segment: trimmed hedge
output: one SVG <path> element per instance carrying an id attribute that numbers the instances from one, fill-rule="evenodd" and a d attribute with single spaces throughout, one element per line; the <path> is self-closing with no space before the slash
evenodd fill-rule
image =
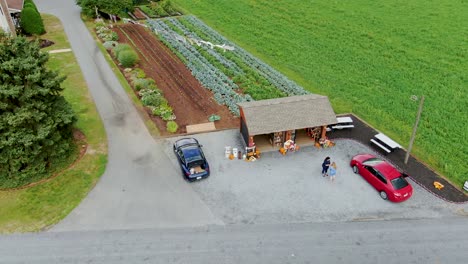
<path id="1" fill-rule="evenodd" d="M 40 35 L 46 33 L 42 18 L 41 17 L 39 13 L 30 5 L 24 8 L 21 12 L 20 17 L 21 18 L 20 25 L 24 33 L 25 33 L 29 35 Z"/>

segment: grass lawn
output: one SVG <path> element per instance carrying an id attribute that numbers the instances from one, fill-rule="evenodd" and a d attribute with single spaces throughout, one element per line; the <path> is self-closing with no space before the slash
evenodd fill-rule
<path id="1" fill-rule="evenodd" d="M 256 1 L 244 0 L 233 1 L 219 0 L 194 1 L 190 0 L 172 0 L 177 7 L 200 18 L 213 28 L 285 74 L 311 92 L 328 95 L 336 113 L 353 112 L 404 146 L 408 144 L 419 103 L 409 99 L 413 95 L 425 95 L 425 105 L 412 153 L 460 187 L 467 178 L 468 166 L 464 165 L 468 159 L 468 149 L 465 141 L 468 135 L 467 115 L 468 99 L 466 94 L 468 65 L 468 26 L 468 2 L 443 0 L 437 1 L 414 0 L 408 1 L 332 1 L 260 0 Z"/>
<path id="2" fill-rule="evenodd" d="M 79 66 L 72 52 L 50 54 L 49 66 L 68 77 L 62 85 L 65 89 L 64 95 L 71 104 L 78 117 L 77 127 L 85 134 L 89 145 L 87 153 L 71 168 L 49 181 L 27 189 L 12 191 L 0 191 L 0 233 L 36 231 L 43 229 L 61 220 L 74 208 L 78 205 L 96 183 L 99 177 L 103 174 L 107 160 L 107 143 L 105 131 L 93 101 L 90 96 Z M 47 33 L 40 38 L 53 40 L 56 44 L 46 50 L 70 48 L 69 44 L 60 22 L 56 17 L 49 15 L 43 15 Z"/>

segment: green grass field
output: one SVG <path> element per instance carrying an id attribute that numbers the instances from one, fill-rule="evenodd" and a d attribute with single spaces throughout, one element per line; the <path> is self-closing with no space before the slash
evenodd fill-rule
<path id="1" fill-rule="evenodd" d="M 424 109 L 412 153 L 460 187 L 468 177 L 468 150 L 466 141 L 468 128 L 467 121 L 468 98 L 466 94 L 468 79 L 468 1 L 429 1 L 421 0 L 399 1 L 347 1 L 243 0 L 234 1 L 220 0 L 172 0 L 176 5 L 187 13 L 192 13 L 222 34 L 282 72 L 311 92 L 329 96 L 336 113 L 353 112 L 404 146 L 408 146 L 419 102 L 410 101 L 411 95 L 425 95 Z"/>
<path id="2" fill-rule="evenodd" d="M 88 151 L 78 163 L 55 178 L 49 181 L 27 189 L 12 191 L 0 191 L 0 233 L 24 232 L 29 231 L 37 231 L 56 223 L 65 217 L 72 209 L 76 207 L 92 188 L 104 171 L 107 160 L 107 144 L 105 131 L 93 101 L 89 95 L 87 86 L 72 52 L 50 54 L 49 67 L 59 71 L 63 74 L 68 76 L 63 84 L 65 97 L 71 104 L 78 117 L 77 127 L 86 135 L 88 144 Z M 57 44 L 46 50 L 70 48 L 67 39 L 60 22 L 56 17 L 48 15 L 42 15 L 48 33 L 40 38 L 52 40 Z"/>

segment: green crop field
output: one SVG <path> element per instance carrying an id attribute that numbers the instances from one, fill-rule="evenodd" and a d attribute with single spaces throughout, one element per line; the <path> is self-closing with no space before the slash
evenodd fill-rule
<path id="1" fill-rule="evenodd" d="M 429 1 L 425 0 L 370 1 L 286 0 L 239 0 L 235 1 L 221 0 L 173 0 L 174 4 L 187 13 L 192 13 L 216 30 L 285 74 L 309 91 L 329 96 L 336 113 L 353 112 L 404 146 L 408 145 L 419 103 L 409 99 L 413 95 L 425 95 L 424 109 L 412 153 L 431 167 L 444 175 L 460 187 L 468 177 L 468 145 L 466 141 L 468 128 L 467 121 L 468 98 L 466 94 L 468 79 L 468 2 L 452 0 Z"/>

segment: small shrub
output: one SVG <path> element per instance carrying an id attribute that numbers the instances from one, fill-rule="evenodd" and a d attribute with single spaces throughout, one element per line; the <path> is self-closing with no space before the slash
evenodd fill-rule
<path id="1" fill-rule="evenodd" d="M 117 58 L 120 63 L 123 67 L 131 67 L 135 65 L 138 61 L 138 54 L 133 50 L 123 50 L 125 51 L 120 51 Z"/>
<path id="2" fill-rule="evenodd" d="M 137 91 L 139 91 L 143 89 L 148 89 L 153 90 L 157 89 L 157 87 L 154 80 L 150 78 L 143 79 L 141 78 L 137 78 L 133 81 L 134 87 Z"/>
<path id="3" fill-rule="evenodd" d="M 100 27 L 98 27 L 96 28 L 96 32 L 98 35 L 104 33 L 109 33 L 110 31 L 110 29 L 108 27 L 104 26 Z"/>
<path id="4" fill-rule="evenodd" d="M 136 90 L 139 91 L 143 89 L 147 89 L 146 88 L 144 84 L 145 84 L 145 79 L 138 78 L 134 78 L 133 81 L 133 85 Z"/>
<path id="5" fill-rule="evenodd" d="M 162 91 L 159 90 L 158 86 L 154 83 L 149 83 L 147 87 L 147 89 L 156 90 L 160 91 L 162 95 Z"/>
<path id="6" fill-rule="evenodd" d="M 166 99 L 165 102 L 160 105 L 157 109 L 159 110 L 159 115 L 162 119 L 166 121 L 170 120 L 174 120 L 176 118 L 174 114 L 173 115 L 173 110 L 171 106 L 170 107 L 168 103 Z"/>
<path id="7" fill-rule="evenodd" d="M 162 93 L 158 90 L 154 90 L 144 89 L 140 91 L 141 101 L 143 105 L 147 106 L 151 106 L 157 108 L 167 103 L 166 99 L 162 96 Z"/>
<path id="8" fill-rule="evenodd" d="M 153 114 L 157 116 L 162 116 L 165 112 L 169 112 L 168 111 L 172 113 L 172 109 L 169 105 L 166 99 L 164 97 L 164 101 L 157 107 L 153 109 Z"/>
<path id="9" fill-rule="evenodd" d="M 95 21 L 95 29 L 98 30 L 98 29 L 106 26 L 106 23 L 101 19 L 98 20 L 97 18 Z"/>
<path id="10" fill-rule="evenodd" d="M 132 50 L 131 46 L 127 44 L 121 44 L 117 45 L 113 50 L 113 53 L 116 58 L 118 58 L 120 52 L 126 50 Z"/>
<path id="11" fill-rule="evenodd" d="M 178 124 L 174 121 L 168 121 L 166 125 L 166 127 L 167 131 L 171 133 L 175 133 L 176 132 L 178 128 Z"/>
<path id="12" fill-rule="evenodd" d="M 104 33 L 99 37 L 104 41 L 114 41 L 118 40 L 118 36 L 117 33 L 116 33 L 112 31 L 108 31 L 110 32 Z"/>
<path id="13" fill-rule="evenodd" d="M 219 121 L 221 118 L 219 115 L 213 114 L 212 115 L 208 117 L 208 120 L 211 122 Z"/>
<path id="14" fill-rule="evenodd" d="M 22 29 L 26 34 L 31 35 L 40 35 L 45 33 L 45 29 L 44 26 L 43 21 L 40 15 L 34 8 L 30 6 L 30 7 L 23 8 L 20 15 L 20 24 Z"/>
<path id="15" fill-rule="evenodd" d="M 117 46 L 119 44 L 115 41 L 107 41 L 103 43 L 103 45 L 107 50 L 111 50 Z"/>
<path id="16" fill-rule="evenodd" d="M 146 78 L 145 80 L 144 78 L 143 84 L 146 89 L 156 90 L 157 88 L 157 87 L 154 80 L 150 78 Z M 161 94 L 163 93 L 161 92 L 160 92 Z"/>
<path id="17" fill-rule="evenodd" d="M 134 70 L 132 74 L 135 77 L 133 78 L 137 78 L 141 79 L 146 78 L 146 74 L 145 73 L 142 69 L 138 68 L 134 69 Z"/>
<path id="18" fill-rule="evenodd" d="M 119 38 L 117 33 L 113 31 L 110 33 L 111 39 L 113 41 L 118 41 Z"/>
<path id="19" fill-rule="evenodd" d="M 102 32 L 97 34 L 99 38 L 103 40 L 103 41 L 110 40 L 109 33 L 107 32 Z"/>
<path id="20" fill-rule="evenodd" d="M 167 112 L 163 112 L 161 115 L 161 118 L 165 121 L 171 121 L 176 119 L 175 114 L 174 116 L 173 112 L 165 111 Z"/>
<path id="21" fill-rule="evenodd" d="M 162 111 L 161 112 L 161 108 L 159 107 L 154 107 L 152 110 L 152 114 L 156 116 L 160 116 Z"/>

